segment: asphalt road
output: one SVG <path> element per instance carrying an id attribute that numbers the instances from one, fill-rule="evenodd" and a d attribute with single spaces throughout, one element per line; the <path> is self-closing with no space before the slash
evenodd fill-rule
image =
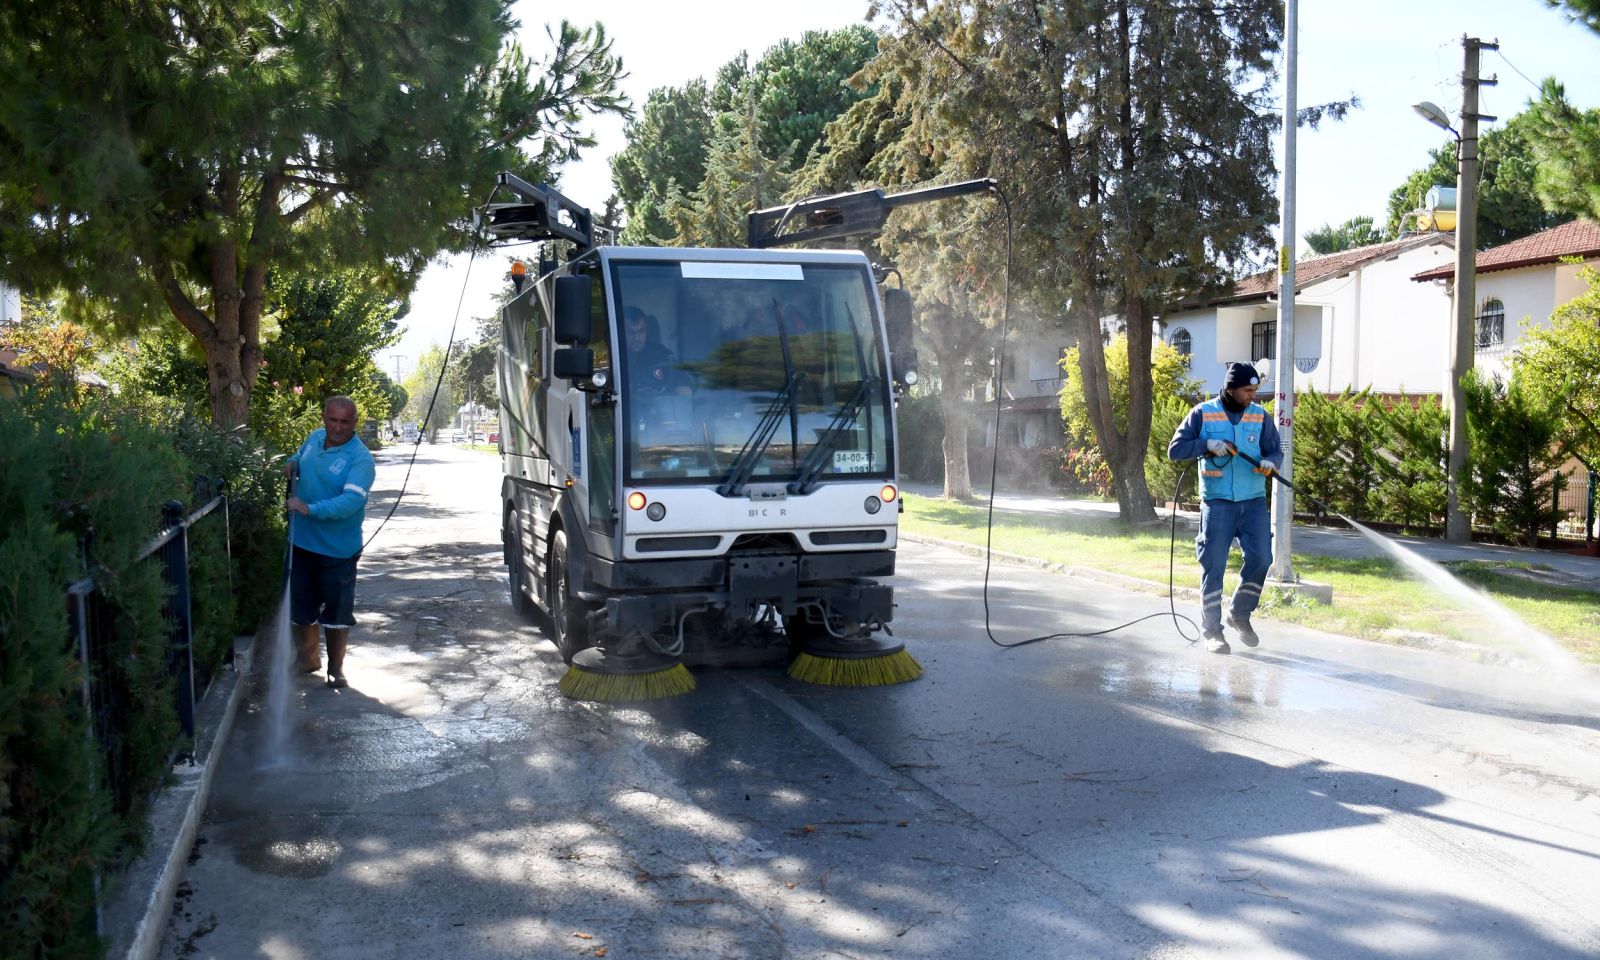
<path id="1" fill-rule="evenodd" d="M 928 673 L 903 687 L 843 691 L 796 684 L 777 670 L 697 671 L 698 691 L 669 701 L 624 707 L 567 702 L 555 689 L 563 668 L 549 642 L 509 612 L 498 540 L 498 465 L 491 456 L 423 445 L 404 503 L 364 557 L 347 691 L 297 680 L 289 757 L 264 757 L 263 691 L 255 690 L 229 745 L 161 956 L 237 958 L 766 957 L 1591 957 L 1600 952 L 1600 713 L 1590 690 L 1567 690 L 1550 678 L 1260 622 L 1263 647 L 1224 659 L 1191 648 L 1160 618 L 1103 638 L 1062 640 L 1002 651 L 985 637 L 982 560 L 909 542 L 901 549 L 895 630 Z M 1091 630 L 1165 609 L 1165 600 L 1023 568 L 995 567 L 988 595 L 995 635 L 1007 641 L 1054 630 Z M 395 498 L 406 465 L 384 457 L 367 530 Z"/>

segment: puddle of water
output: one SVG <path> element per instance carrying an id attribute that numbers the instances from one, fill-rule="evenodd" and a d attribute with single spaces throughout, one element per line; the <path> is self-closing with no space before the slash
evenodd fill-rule
<path id="1" fill-rule="evenodd" d="M 235 847 L 235 860 L 255 873 L 297 879 L 309 879 L 323 876 L 331 870 L 342 851 L 342 846 L 332 838 L 311 836 L 299 838 L 266 837 L 254 838 Z"/>
<path id="2" fill-rule="evenodd" d="M 1281 670 L 1259 670 L 1254 664 L 1207 660 L 1196 663 L 1183 657 L 1157 663 L 1119 662 L 1106 663 L 1099 669 L 1096 683 L 1103 692 L 1139 698 L 1176 696 L 1186 700 L 1196 698 L 1239 705 L 1255 705 L 1310 713 L 1359 710 L 1370 706 L 1370 699 L 1345 685 Z"/>

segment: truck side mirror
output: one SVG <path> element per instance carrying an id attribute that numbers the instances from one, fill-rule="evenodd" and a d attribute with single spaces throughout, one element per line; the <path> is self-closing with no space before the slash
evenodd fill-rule
<path id="1" fill-rule="evenodd" d="M 914 385 L 917 380 L 918 353 L 914 346 L 915 333 L 912 298 L 905 289 L 889 288 L 883 292 L 883 303 L 891 369 L 895 380 L 906 386 Z"/>
<path id="2" fill-rule="evenodd" d="M 571 275 L 556 278 L 554 288 L 554 313 L 553 332 L 555 341 L 560 344 L 582 346 L 588 344 L 591 325 L 591 278 L 586 275 Z"/>
<path id="3" fill-rule="evenodd" d="M 594 351 L 586 347 L 564 347 L 554 351 L 553 358 L 554 376 L 571 381 L 587 380 L 594 375 Z"/>

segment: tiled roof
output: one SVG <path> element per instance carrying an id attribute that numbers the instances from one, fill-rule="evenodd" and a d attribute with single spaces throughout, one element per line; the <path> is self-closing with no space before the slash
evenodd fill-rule
<path id="1" fill-rule="evenodd" d="M 1600 256 L 1600 222 L 1580 219 L 1477 253 L 1475 272 L 1484 273 L 1554 262 L 1563 257 L 1574 256 L 1586 258 Z M 1453 279 L 1456 266 L 1452 263 L 1414 275 L 1413 281 Z"/>
<path id="2" fill-rule="evenodd" d="M 37 380 L 34 372 L 25 365 L 17 365 L 16 360 L 18 355 L 16 351 L 9 348 L 0 348 L 0 376 L 31 383 Z"/>
<path id="3" fill-rule="evenodd" d="M 1385 259 L 1410 249 L 1441 242 L 1453 245 L 1453 237 L 1448 234 L 1423 234 L 1297 261 L 1295 265 L 1296 291 L 1301 291 L 1308 285 L 1329 277 L 1336 277 L 1373 262 Z M 1279 275 L 1276 269 L 1268 269 L 1237 282 L 1232 290 L 1206 299 L 1187 302 L 1181 306 L 1188 308 L 1226 304 L 1266 298 L 1277 293 L 1279 286 Z"/>

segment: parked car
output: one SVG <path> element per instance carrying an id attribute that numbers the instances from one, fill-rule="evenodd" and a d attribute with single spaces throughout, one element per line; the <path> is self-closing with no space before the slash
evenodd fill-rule
<path id="1" fill-rule="evenodd" d="M 461 430 L 454 430 L 451 435 L 451 442 L 458 443 L 465 442 L 466 438 L 465 432 Z"/>
<path id="2" fill-rule="evenodd" d="M 500 437 L 499 433 L 490 433 L 487 438 L 487 442 L 493 444 L 498 444 Z"/>

